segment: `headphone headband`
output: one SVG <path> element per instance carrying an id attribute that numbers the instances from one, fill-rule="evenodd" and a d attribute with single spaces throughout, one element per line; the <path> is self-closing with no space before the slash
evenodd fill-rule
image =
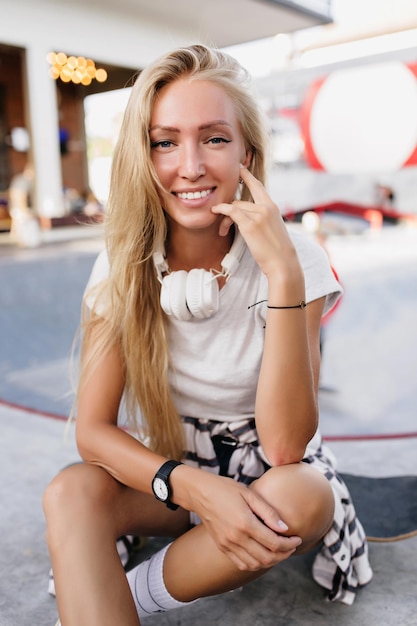
<path id="1" fill-rule="evenodd" d="M 221 262 L 222 272 L 217 274 L 228 278 L 236 272 L 243 255 L 246 245 L 245 241 L 235 225 L 235 235 L 232 246 L 229 251 L 224 257 Z M 165 273 L 169 272 L 169 267 L 166 258 L 165 247 L 162 245 L 153 255 L 153 260 L 160 282 L 161 282 Z"/>
<path id="2" fill-rule="evenodd" d="M 230 249 L 221 262 L 222 271 L 218 273 L 214 270 L 210 271 L 203 269 L 193 269 L 189 272 L 182 270 L 170 272 L 164 250 L 157 250 L 152 256 L 161 286 L 160 300 L 161 306 L 165 313 L 183 321 L 188 321 L 193 318 L 202 319 L 210 317 L 216 313 L 219 307 L 219 286 L 216 279 L 221 275 L 227 279 L 236 272 L 244 252 L 246 245 L 244 239 L 236 228 L 234 242 Z"/>

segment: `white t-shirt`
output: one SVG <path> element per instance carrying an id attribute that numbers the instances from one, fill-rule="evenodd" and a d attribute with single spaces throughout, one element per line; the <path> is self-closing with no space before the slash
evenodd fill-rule
<path id="1" fill-rule="evenodd" d="M 266 314 L 266 301 L 249 309 L 250 305 L 268 299 L 267 281 L 246 246 L 237 270 L 220 291 L 220 309 L 211 317 L 203 319 L 193 318 L 189 321 L 182 321 L 170 316 L 169 333 L 169 346 L 173 367 L 170 372 L 170 378 L 173 396 L 178 412 L 184 416 L 230 422 L 254 417 L 256 390 L 263 351 Z M 343 291 L 331 269 L 327 255 L 319 245 L 304 233 L 288 228 L 289 232 L 298 254 L 304 272 L 307 303 L 326 295 L 325 314 L 335 303 Z M 85 301 L 88 307 L 92 304 L 88 293 L 91 287 L 105 279 L 108 272 L 107 256 L 104 252 L 98 257 L 86 289 Z"/>

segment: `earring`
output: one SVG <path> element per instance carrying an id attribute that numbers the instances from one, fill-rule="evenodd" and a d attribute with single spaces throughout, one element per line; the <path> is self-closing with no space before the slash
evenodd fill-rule
<path id="1" fill-rule="evenodd" d="M 244 182 L 242 178 L 239 178 L 239 184 L 243 184 Z"/>

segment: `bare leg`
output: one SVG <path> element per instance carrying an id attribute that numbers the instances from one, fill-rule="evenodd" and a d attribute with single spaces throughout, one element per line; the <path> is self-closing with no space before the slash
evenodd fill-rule
<path id="1" fill-rule="evenodd" d="M 152 497 L 127 488 L 116 481 L 103 469 L 88 464 L 81 464 L 68 468 L 60 473 L 49 486 L 44 497 L 44 508 L 47 521 L 47 538 L 54 575 L 59 613 L 63 626 L 112 626 L 116 625 L 139 626 L 139 621 L 123 568 L 116 549 L 116 539 L 123 534 L 132 534 L 176 536 L 189 528 L 188 513 L 182 510 L 173 513 Z"/>
<path id="2" fill-rule="evenodd" d="M 332 490 L 327 480 L 316 470 L 303 463 L 272 468 L 250 486 L 276 507 L 281 517 L 289 525 L 288 536 L 295 535 L 302 537 L 303 541 L 296 554 L 307 552 L 319 542 L 332 524 L 334 509 L 334 499 Z M 164 576 L 166 587 L 173 597 L 184 602 L 198 598 L 224 592 L 238 587 L 261 576 L 266 570 L 251 572 L 238 570 L 228 558 L 219 551 L 202 524 L 176 539 L 167 552 L 164 564 Z"/>
<path id="3" fill-rule="evenodd" d="M 236 588 L 260 576 L 264 571 L 251 572 L 239 570 L 218 548 L 203 524 L 187 532 L 189 514 L 181 509 L 173 513 L 149 496 L 136 492 L 121 485 L 100 468 L 81 464 L 66 470 L 53 481 L 46 493 L 44 503 L 48 524 L 48 542 L 55 577 L 59 610 L 63 626 L 123 626 L 138 626 L 139 622 L 123 569 L 115 547 L 116 537 L 127 533 L 148 535 L 181 536 L 169 547 L 164 564 L 164 580 L 169 593 L 176 599 L 184 602 Z M 327 530 L 333 519 L 333 495 L 327 480 L 315 470 L 302 463 L 272 469 L 250 486 L 275 506 L 289 527 L 288 535 L 299 535 L 304 539 L 299 551 L 305 551 L 317 543 Z"/>

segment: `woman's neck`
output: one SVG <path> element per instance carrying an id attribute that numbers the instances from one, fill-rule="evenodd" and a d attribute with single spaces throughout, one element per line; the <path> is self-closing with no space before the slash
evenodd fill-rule
<path id="1" fill-rule="evenodd" d="M 226 254 L 230 250 L 234 237 L 234 228 L 230 229 L 229 234 L 225 237 L 220 236 L 217 232 L 212 232 L 192 231 L 170 227 L 166 243 L 166 256 L 169 267 L 172 271 L 183 270 L 189 271 L 195 268 L 202 268 L 208 270 L 213 269 L 221 271 L 221 262 Z"/>

